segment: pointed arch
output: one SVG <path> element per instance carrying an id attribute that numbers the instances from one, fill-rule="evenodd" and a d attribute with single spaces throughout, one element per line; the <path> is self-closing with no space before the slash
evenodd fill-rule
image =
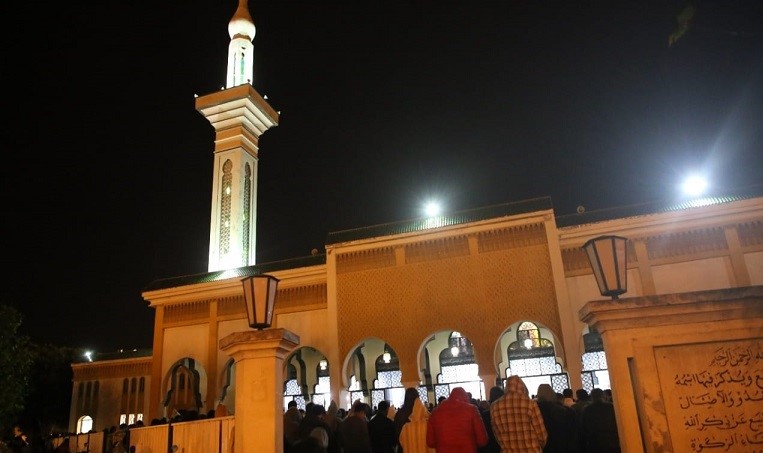
<path id="1" fill-rule="evenodd" d="M 165 416 L 171 418 L 187 412 L 199 412 L 202 406 L 200 383 L 201 377 L 196 360 L 192 358 L 186 357 L 176 362 L 170 369 L 166 379 L 164 388 L 166 389 L 165 397 L 163 401 L 163 405 L 165 409 Z"/>

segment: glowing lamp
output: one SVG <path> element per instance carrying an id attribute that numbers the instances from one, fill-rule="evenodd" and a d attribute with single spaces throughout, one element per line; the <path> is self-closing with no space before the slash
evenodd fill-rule
<path id="1" fill-rule="evenodd" d="M 627 291 L 627 239 L 623 237 L 608 235 L 594 238 L 586 242 L 582 247 L 586 252 L 600 291 L 601 295 L 610 297 L 614 300 Z"/>
<path id="2" fill-rule="evenodd" d="M 263 274 L 251 276 L 242 280 L 246 310 L 249 324 L 251 328 L 261 330 L 270 327 L 272 323 L 279 279 L 270 275 Z"/>

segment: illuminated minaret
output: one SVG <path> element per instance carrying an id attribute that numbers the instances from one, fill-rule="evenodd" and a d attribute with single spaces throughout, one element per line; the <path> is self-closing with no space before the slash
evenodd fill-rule
<path id="1" fill-rule="evenodd" d="M 252 41 L 255 35 L 255 27 L 248 10 L 247 0 L 239 0 L 239 5 L 228 25 L 230 40 L 225 90 L 196 98 L 196 109 L 205 116 L 215 129 L 214 166 L 210 226 L 210 238 L 208 272 L 217 271 L 255 264 L 258 145 L 259 137 L 270 128 L 278 124 L 279 115 L 252 86 L 253 72 L 253 48 Z"/>

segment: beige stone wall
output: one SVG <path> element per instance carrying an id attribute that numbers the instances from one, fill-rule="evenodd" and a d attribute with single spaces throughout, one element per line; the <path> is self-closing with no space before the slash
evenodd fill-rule
<path id="1" fill-rule="evenodd" d="M 126 404 L 126 398 L 123 392 L 124 379 L 144 379 L 144 389 L 142 394 L 138 393 L 132 399 L 133 406 L 126 408 L 134 413 L 147 412 L 149 405 L 151 378 L 151 357 L 87 363 L 73 364 L 73 387 L 69 426 L 69 432 L 76 432 L 77 422 L 82 415 L 92 416 L 94 429 L 98 431 L 118 425 L 122 406 Z M 90 396 L 88 396 L 86 389 L 90 387 Z"/>
<path id="2" fill-rule="evenodd" d="M 668 212 L 563 228 L 559 232 L 567 291 L 572 309 L 578 312 L 588 301 L 607 299 L 600 295 L 586 256 L 581 247 L 588 239 L 601 235 L 611 234 L 628 237 L 628 291 L 622 297 L 635 297 L 740 287 L 763 284 L 763 205 L 759 199 L 705 207 L 686 211 Z M 586 326 L 578 320 L 577 329 L 582 333 Z"/>

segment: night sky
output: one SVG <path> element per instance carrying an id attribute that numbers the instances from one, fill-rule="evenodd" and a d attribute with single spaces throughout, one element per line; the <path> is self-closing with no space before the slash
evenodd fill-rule
<path id="1" fill-rule="evenodd" d="M 257 257 L 260 263 L 309 255 L 312 248 L 323 250 L 328 232 L 420 217 L 422 202 L 436 196 L 451 211 L 549 196 L 558 215 L 573 213 L 580 204 L 588 211 L 678 197 L 678 180 L 693 170 L 707 173 L 714 194 L 763 182 L 763 1 L 698 1 L 688 29 L 672 47 L 667 43 L 687 2 L 666 0 L 632 2 L 514 1 L 249 1 L 255 25 L 255 87 L 281 114 L 280 124 L 260 138 Z M 236 0 L 194 0 L 179 2 L 109 0 L 100 2 L 10 3 L 4 7 L 4 110 L 2 183 L 4 278 L 1 302 L 18 308 L 24 316 L 23 332 L 37 342 L 107 351 L 151 347 L 153 312 L 139 294 L 154 279 L 207 272 L 214 130 L 194 106 L 194 97 L 218 90 L 224 84 L 228 43 L 227 24 L 236 7 Z"/>

